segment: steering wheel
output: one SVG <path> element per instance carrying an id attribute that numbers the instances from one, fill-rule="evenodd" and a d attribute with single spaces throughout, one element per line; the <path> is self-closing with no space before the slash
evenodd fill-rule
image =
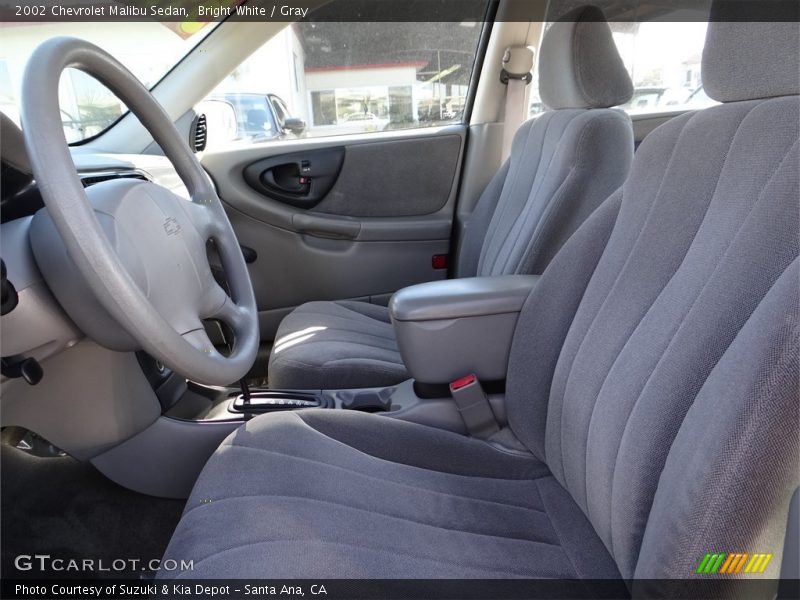
<path id="1" fill-rule="evenodd" d="M 103 50 L 83 40 L 61 36 L 43 43 L 32 55 L 25 72 L 22 90 L 22 123 L 32 170 L 47 209 L 37 214 L 47 213 L 65 246 L 70 261 L 82 281 L 70 285 L 88 287 L 92 295 L 138 347 L 191 380 L 210 385 L 227 385 L 243 377 L 255 361 L 259 340 L 256 305 L 250 277 L 236 237 L 212 183 L 170 119 L 148 90 L 122 65 Z M 82 70 L 109 88 L 141 121 L 171 161 L 190 194 L 191 202 L 154 183 L 137 180 L 109 181 L 84 189 L 78 176 L 62 129 L 58 95 L 59 80 L 63 70 L 72 67 Z M 214 348 L 201 321 L 214 318 L 228 325 L 234 336 L 231 353 L 225 357 Z M 215 245 L 228 281 L 230 296 L 214 279 L 208 259 L 207 244 Z M 52 241 L 36 240 L 49 246 Z"/>

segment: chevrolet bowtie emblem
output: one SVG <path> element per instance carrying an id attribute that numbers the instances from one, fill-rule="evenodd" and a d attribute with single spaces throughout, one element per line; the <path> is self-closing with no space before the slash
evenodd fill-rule
<path id="1" fill-rule="evenodd" d="M 181 229 L 180 223 L 173 217 L 169 217 L 164 220 L 163 227 L 168 236 L 176 235 L 180 233 Z"/>

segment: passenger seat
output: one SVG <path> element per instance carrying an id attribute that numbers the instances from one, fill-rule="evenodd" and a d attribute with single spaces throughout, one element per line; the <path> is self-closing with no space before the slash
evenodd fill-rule
<path id="1" fill-rule="evenodd" d="M 598 7 L 579 7 L 548 28 L 542 42 L 539 61 L 539 92 L 548 111 L 522 125 L 514 137 L 510 157 L 486 187 L 468 223 L 457 255 L 457 277 L 541 273 L 564 242 L 604 199 L 621 186 L 629 171 L 634 147 L 631 121 L 624 112 L 608 108 L 628 102 L 634 87 L 616 49 L 609 26 Z M 309 302 L 292 311 L 281 323 L 269 361 L 269 379 L 271 388 L 304 389 L 339 389 L 393 385 L 408 378 L 386 307 L 355 301 Z"/>

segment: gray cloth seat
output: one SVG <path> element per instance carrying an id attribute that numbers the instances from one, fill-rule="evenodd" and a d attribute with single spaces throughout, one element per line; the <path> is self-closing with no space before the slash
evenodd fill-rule
<path id="1" fill-rule="evenodd" d="M 190 497 L 181 524 L 173 539 L 167 556 L 179 557 L 186 550 L 194 561 L 194 571 L 186 571 L 186 577 L 374 577 L 383 578 L 408 577 L 490 578 L 519 577 L 620 577 L 615 565 L 589 523 L 541 462 L 533 457 L 515 456 L 463 436 L 391 419 L 378 419 L 359 412 L 312 410 L 255 418 L 225 441 L 202 476 L 210 485 L 198 486 Z M 226 531 L 224 543 L 203 533 L 212 520 L 215 531 Z M 246 489 L 224 489 L 237 479 L 250 482 Z"/>
<path id="2" fill-rule="evenodd" d="M 647 137 L 638 151 L 630 178 L 570 238 L 543 274 L 520 314 L 511 352 L 505 400 L 509 426 L 486 443 L 384 416 L 322 410 L 254 418 L 231 436 L 202 472 L 165 557 L 197 560 L 191 577 L 492 577 L 537 576 L 655 579 L 693 578 L 705 552 L 774 553 L 761 578 L 774 581 L 779 575 L 789 502 L 800 481 L 800 95 L 800 34 L 794 22 L 746 23 L 725 21 L 722 14 L 709 27 L 702 67 L 708 93 L 725 104 L 675 118 Z M 703 597 L 703 585 L 735 586 L 742 576 L 703 578 L 691 592 Z M 707 597 L 729 597 L 733 591 L 716 588 Z M 747 60 L 727 47 L 745 45 Z M 723 11 L 733 3 L 718 3 L 714 10 Z"/>
<path id="3" fill-rule="evenodd" d="M 270 366 L 270 387 L 299 388 L 325 388 L 329 382 L 335 382 L 337 389 L 356 387 L 376 387 L 401 381 L 407 377 L 406 368 L 401 358 L 387 308 L 365 302 L 351 301 L 334 302 L 313 302 L 305 304 L 284 319 L 272 352 L 272 364 L 280 364 L 275 370 Z M 314 372 L 310 377 L 308 371 L 313 365 Z"/>
<path id="4" fill-rule="evenodd" d="M 621 185 L 630 169 L 633 151 L 632 125 L 627 114 L 608 108 L 628 101 L 633 88 L 599 8 L 582 8 L 568 21 L 553 24 L 543 39 L 539 64 L 540 91 L 549 111 L 523 124 L 514 137 L 510 157 L 487 186 L 469 220 L 458 253 L 456 275 L 462 277 L 541 273 L 563 243 L 605 198 Z M 271 388 L 316 388 L 335 389 L 391 385 L 408 378 L 397 348 L 386 307 L 355 308 L 352 302 L 312 302 L 296 308 L 280 324 L 268 368 Z M 340 317 L 343 307 L 361 314 L 345 323 Z M 314 327 L 314 335 L 297 335 Z"/>

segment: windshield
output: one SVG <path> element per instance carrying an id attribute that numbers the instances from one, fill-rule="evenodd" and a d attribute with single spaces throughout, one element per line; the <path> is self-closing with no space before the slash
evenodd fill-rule
<path id="1" fill-rule="evenodd" d="M 84 39 L 104 49 L 121 62 L 150 89 L 178 62 L 213 29 L 215 23 L 104 22 L 84 23 L 0 23 L 0 37 L 4 41 L 0 45 L 0 110 L 19 125 L 20 121 L 20 92 L 24 70 L 30 56 L 40 43 L 54 36 L 72 36 Z M 62 75 L 59 90 L 62 124 L 67 141 L 73 143 L 95 136 L 113 124 L 127 109 L 108 89 L 94 79 L 75 69 L 68 69 Z"/>

